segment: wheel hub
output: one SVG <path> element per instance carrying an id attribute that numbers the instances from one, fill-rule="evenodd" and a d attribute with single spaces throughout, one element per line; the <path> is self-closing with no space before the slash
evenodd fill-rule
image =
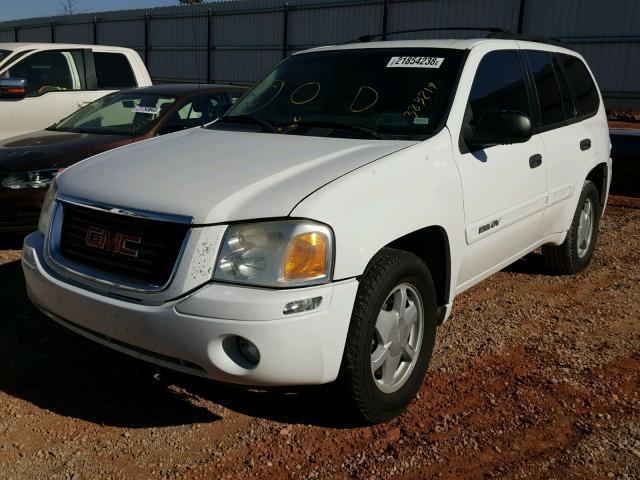
<path id="1" fill-rule="evenodd" d="M 415 287 L 409 284 L 400 284 L 393 289 L 385 301 L 377 319 L 372 342 L 371 365 L 372 374 L 377 387 L 385 393 L 390 393 L 396 391 L 406 382 L 417 361 L 422 341 L 424 320 L 424 311 L 421 298 Z"/>
<path id="2" fill-rule="evenodd" d="M 587 198 L 584 203 L 580 214 L 577 235 L 577 253 L 580 258 L 584 258 L 588 252 L 591 245 L 593 234 L 593 227 L 595 218 L 593 204 L 591 199 Z"/>

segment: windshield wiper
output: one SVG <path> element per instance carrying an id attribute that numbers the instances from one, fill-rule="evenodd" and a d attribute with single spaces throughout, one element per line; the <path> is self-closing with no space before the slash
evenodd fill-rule
<path id="1" fill-rule="evenodd" d="M 219 119 L 217 123 L 247 123 L 259 126 L 264 130 L 274 133 L 278 133 L 276 126 L 272 123 L 268 121 L 254 116 L 249 114 L 244 114 L 242 115 L 236 115 L 224 116 Z"/>
<path id="2" fill-rule="evenodd" d="M 359 133 L 373 138 L 380 139 L 381 137 L 374 128 L 370 128 L 333 120 L 318 120 L 316 121 L 307 121 L 297 122 L 292 125 L 304 127 L 310 127 L 325 128 L 348 131 Z"/>

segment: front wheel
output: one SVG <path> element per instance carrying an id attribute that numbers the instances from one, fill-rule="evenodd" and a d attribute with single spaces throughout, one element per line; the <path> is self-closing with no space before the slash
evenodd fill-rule
<path id="1" fill-rule="evenodd" d="M 401 413 L 415 396 L 423 381 L 431 356 L 435 339 L 437 306 L 434 284 L 428 268 L 420 258 L 408 252 L 385 248 L 374 257 L 361 278 L 353 311 L 338 382 L 351 402 L 355 415 L 367 423 L 377 423 L 385 421 Z"/>

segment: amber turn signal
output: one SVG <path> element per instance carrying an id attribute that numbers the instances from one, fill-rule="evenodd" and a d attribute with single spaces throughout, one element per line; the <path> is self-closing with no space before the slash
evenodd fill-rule
<path id="1" fill-rule="evenodd" d="M 289 244 L 285 261 L 284 278 L 287 281 L 313 279 L 327 275 L 327 256 L 329 239 L 323 233 L 315 232 L 308 232 L 295 236 Z"/>

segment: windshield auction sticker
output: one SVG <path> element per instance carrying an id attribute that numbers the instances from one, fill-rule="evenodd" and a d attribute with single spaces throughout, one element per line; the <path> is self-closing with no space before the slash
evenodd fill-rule
<path id="1" fill-rule="evenodd" d="M 161 109 L 157 107 L 141 106 L 136 106 L 131 110 L 135 113 L 140 113 L 152 115 L 155 115 L 159 113 Z"/>
<path id="2" fill-rule="evenodd" d="M 437 57 L 402 56 L 399 56 L 391 58 L 387 65 L 387 68 L 439 68 L 443 62 L 445 58 Z"/>

